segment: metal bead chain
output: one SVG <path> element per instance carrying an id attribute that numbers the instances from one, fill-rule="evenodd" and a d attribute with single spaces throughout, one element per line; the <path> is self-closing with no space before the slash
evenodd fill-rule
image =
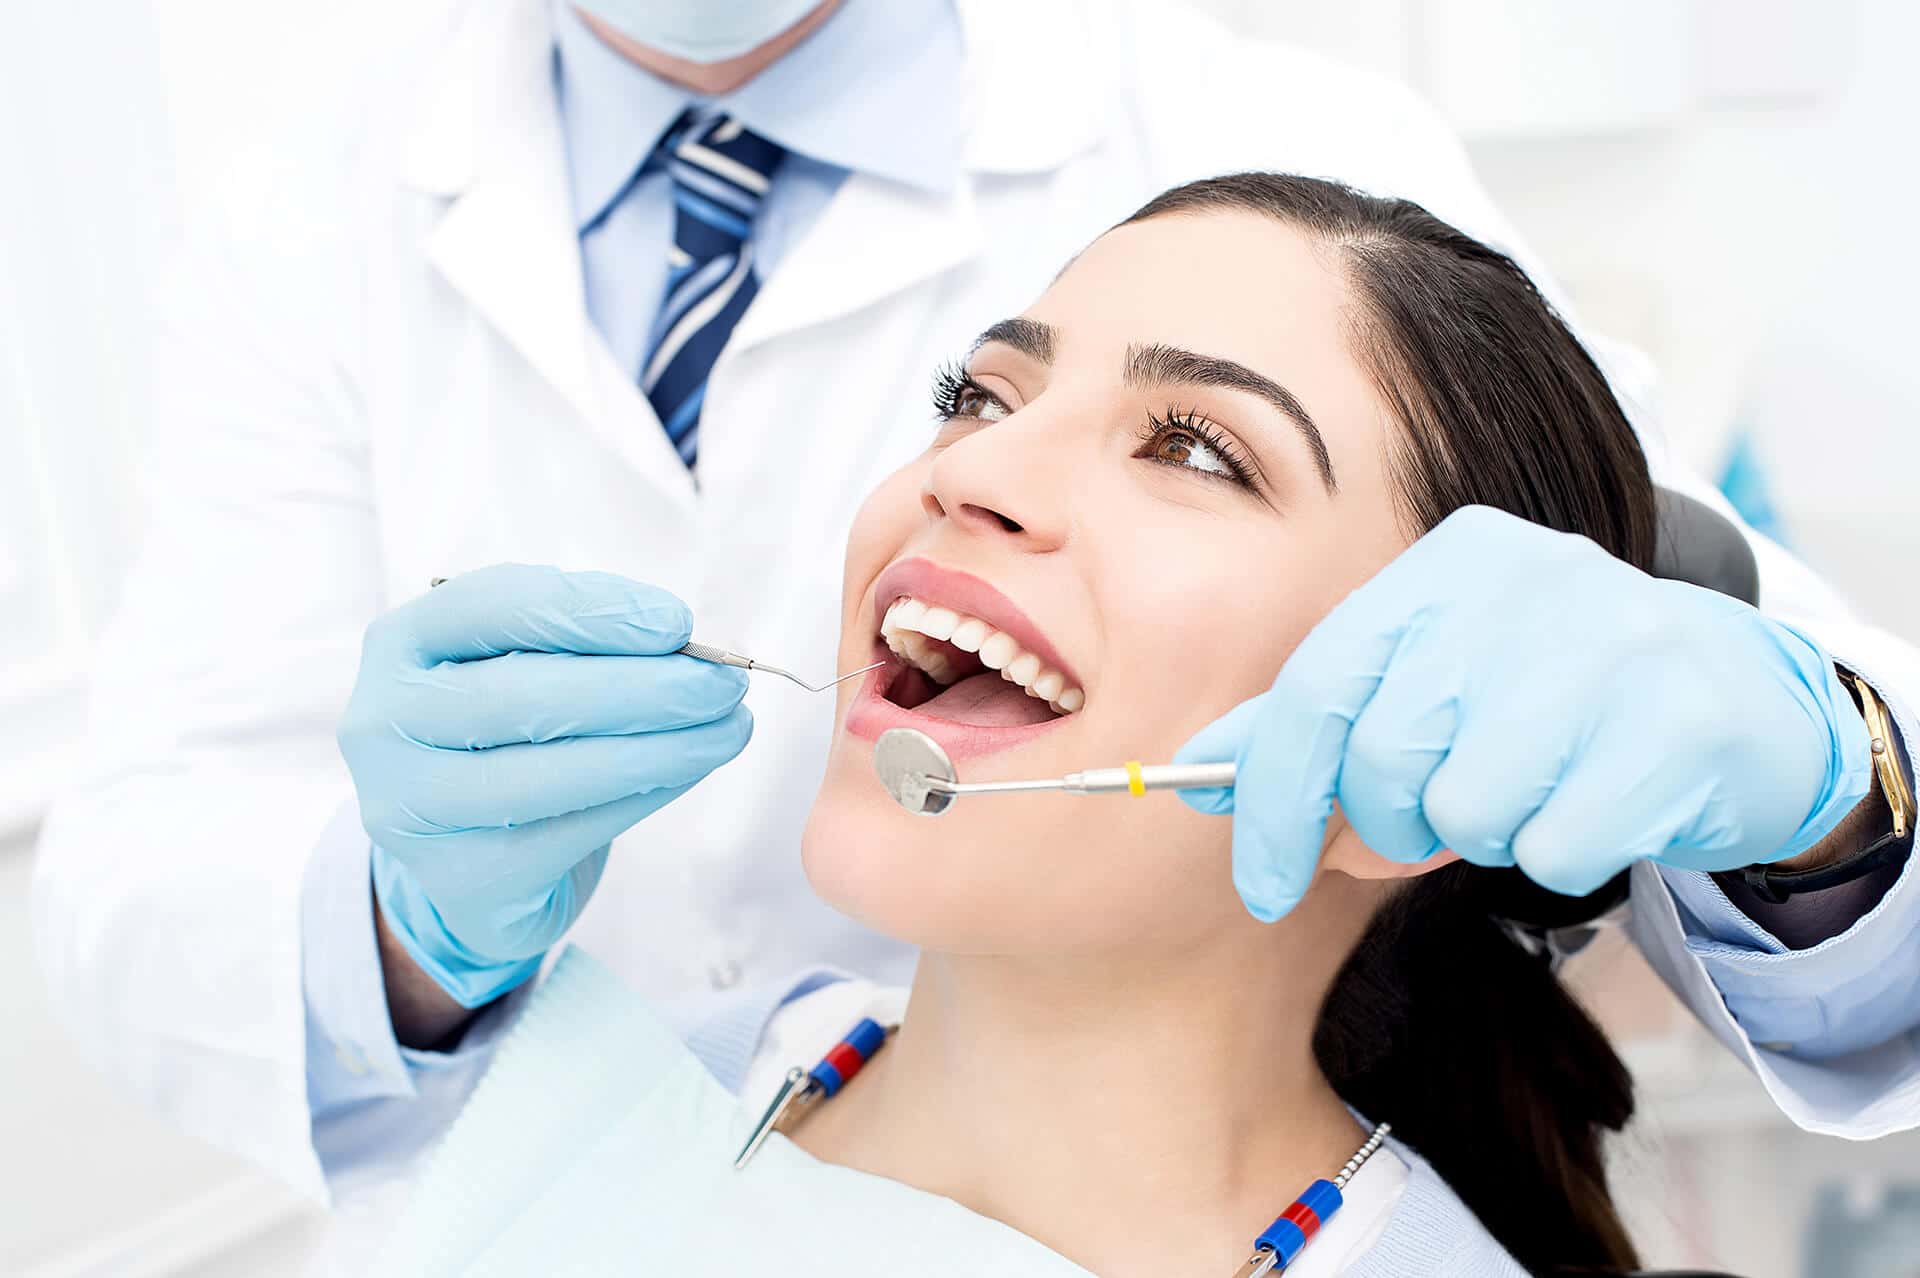
<path id="1" fill-rule="evenodd" d="M 1347 1162 L 1342 1169 L 1333 1179 L 1334 1187 L 1343 1189 L 1351 1178 L 1379 1147 L 1391 1129 L 1391 1124 L 1381 1123 L 1373 1131 L 1366 1141 Z"/>

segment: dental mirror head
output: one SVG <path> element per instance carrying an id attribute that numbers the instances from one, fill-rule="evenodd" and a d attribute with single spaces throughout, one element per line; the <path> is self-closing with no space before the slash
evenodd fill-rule
<path id="1" fill-rule="evenodd" d="M 938 791 L 928 787 L 930 779 L 952 784 L 958 777 L 949 757 L 940 745 L 924 733 L 908 728 L 894 728 L 881 733 L 875 744 L 874 761 L 877 774 L 890 795 L 909 812 L 922 815 L 937 815 L 945 811 L 954 797 L 952 793 Z"/>

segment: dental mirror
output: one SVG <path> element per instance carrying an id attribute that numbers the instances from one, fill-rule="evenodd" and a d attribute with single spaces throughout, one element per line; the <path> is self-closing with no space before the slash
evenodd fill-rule
<path id="1" fill-rule="evenodd" d="M 915 814 L 939 815 L 951 804 L 953 794 L 930 787 L 930 779 L 952 785 L 958 777 L 953 765 L 943 748 L 928 735 L 909 728 L 894 728 L 881 733 L 875 743 L 874 762 L 876 771 L 883 785 L 900 806 Z"/>
<path id="2" fill-rule="evenodd" d="M 1159 790 L 1230 788 L 1235 784 L 1237 768 L 1234 762 L 1157 765 L 1144 765 L 1135 759 L 1119 767 L 1086 769 L 1055 778 L 960 783 L 950 757 L 934 739 L 911 728 L 894 728 L 881 733 L 875 745 L 875 768 L 884 786 L 901 806 L 918 815 L 938 815 L 947 810 L 956 795 L 1043 791 L 1083 794 L 1130 794 L 1138 797 Z"/>

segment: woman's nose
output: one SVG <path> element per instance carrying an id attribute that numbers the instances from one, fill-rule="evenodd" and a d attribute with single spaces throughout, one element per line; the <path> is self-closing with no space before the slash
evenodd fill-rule
<path id="1" fill-rule="evenodd" d="M 1066 540 L 1068 491 L 1063 477 L 1050 462 L 1063 450 L 1063 442 L 1028 437 L 1016 449 L 1006 437 L 990 440 L 996 428 L 987 428 L 952 444 L 935 459 L 922 492 L 922 506 L 930 521 L 947 520 L 969 534 L 1012 538 L 1030 553 L 1057 549 Z"/>

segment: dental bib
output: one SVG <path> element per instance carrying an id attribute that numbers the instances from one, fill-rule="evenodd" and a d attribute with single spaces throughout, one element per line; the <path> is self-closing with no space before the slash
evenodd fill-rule
<path id="1" fill-rule="evenodd" d="M 982 1273 L 1087 1278 L 1090 1273 L 1018 1232 L 945 1199 L 893 1181 L 821 1162 L 775 1133 L 743 1171 L 732 1164 L 755 1119 L 642 1000 L 582 952 L 570 949 L 535 996 L 440 1148 L 433 1155 L 378 1272 L 399 1275 L 601 1275 L 611 1273 L 692 1275 L 766 1269 L 790 1278 L 826 1278 L 909 1272 L 929 1278 L 975 1278 Z"/>

